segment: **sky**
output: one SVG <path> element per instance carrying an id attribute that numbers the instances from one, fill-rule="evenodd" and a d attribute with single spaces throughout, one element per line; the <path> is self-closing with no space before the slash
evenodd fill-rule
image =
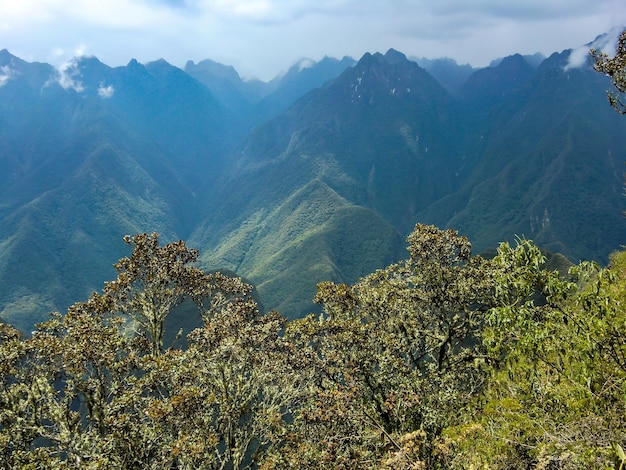
<path id="1" fill-rule="evenodd" d="M 234 67 L 242 77 L 268 80 L 282 73 L 302 58 L 319 60 L 326 56 L 340 58 L 346 55 L 358 59 L 365 53 L 385 52 L 391 47 L 409 56 L 430 58 L 451 57 L 461 64 L 469 63 L 476 67 L 486 66 L 494 59 L 517 53 L 528 54 L 539 52 L 547 56 L 554 52 L 580 48 L 600 34 L 626 25 L 626 0 L 0 0 L 0 47 L 27 61 L 37 61 L 60 65 L 75 56 L 94 55 L 109 66 L 125 65 L 133 58 L 144 63 L 162 58 L 182 68 L 188 60 L 199 61 L 207 58 Z"/>

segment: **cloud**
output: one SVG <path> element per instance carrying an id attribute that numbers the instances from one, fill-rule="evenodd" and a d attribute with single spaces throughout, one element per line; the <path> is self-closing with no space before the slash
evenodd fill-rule
<path id="1" fill-rule="evenodd" d="M 73 51 L 69 53 L 62 48 L 58 47 L 54 48 L 51 55 L 54 59 L 54 63 L 57 73 L 56 77 L 45 85 L 49 85 L 51 81 L 57 83 L 66 90 L 73 90 L 78 93 L 82 93 L 85 89 L 81 79 L 81 73 L 78 64 L 81 58 L 90 56 L 87 52 L 87 47 L 83 44 L 79 44 Z"/>
<path id="2" fill-rule="evenodd" d="M 193 0 L 150 0 L 146 1 L 147 4 L 160 5 L 173 8 L 189 8 L 194 6 L 198 3 Z"/>
<path id="3" fill-rule="evenodd" d="M 76 79 L 77 71 L 74 64 L 64 68 L 58 69 L 58 74 L 56 80 L 59 85 L 66 90 L 71 89 L 78 93 L 82 93 L 84 91 L 84 87 L 81 81 Z"/>
<path id="4" fill-rule="evenodd" d="M 518 21 L 536 20 L 563 19 L 574 16 L 579 16 L 592 14 L 601 8 L 603 3 L 611 2 L 611 0 L 600 0 L 592 3 L 587 0 L 526 0 L 517 2 L 497 0 L 475 0 L 470 2 L 459 0 L 440 0 L 436 2 L 421 2 L 423 7 L 428 9 L 437 16 L 464 15 L 505 19 L 514 19 Z"/>
<path id="5" fill-rule="evenodd" d="M 106 99 L 111 98 L 114 94 L 115 90 L 113 86 L 109 85 L 105 87 L 103 83 L 100 83 L 100 85 L 98 89 L 98 94 L 101 98 Z"/>
<path id="6" fill-rule="evenodd" d="M 526 0 L 522 1 L 488 0 L 287 0 L 106 0 L 22 0 L 0 2 L 0 44 L 27 60 L 49 60 L 52 45 L 70 51 L 78 44 L 84 44 L 104 62 L 110 65 L 125 65 L 132 58 L 145 62 L 162 58 L 181 67 L 188 60 L 198 61 L 209 58 L 235 67 L 242 76 L 260 76 L 266 80 L 287 69 L 304 56 L 317 60 L 326 55 L 337 57 L 350 55 L 358 59 L 365 52 L 386 51 L 390 46 L 409 55 L 428 57 L 449 56 L 462 63 L 469 62 L 476 66 L 487 65 L 492 59 L 518 52 L 548 54 L 577 46 L 608 30 L 618 22 L 626 22 L 624 0 Z"/>
<path id="7" fill-rule="evenodd" d="M 7 65 L 5 66 L 1 66 L 0 69 L 0 87 L 4 86 L 10 79 L 14 78 L 17 73 L 17 72 L 12 69 Z"/>
<path id="8" fill-rule="evenodd" d="M 85 89 L 80 79 L 80 70 L 78 66 L 78 62 L 81 56 L 77 55 L 64 62 L 60 65 L 56 67 L 56 76 L 47 82 L 44 86 L 48 86 L 52 83 L 56 83 L 66 90 L 73 90 L 78 93 L 82 93 Z M 75 52 L 84 52 L 84 48 L 80 47 Z M 61 51 L 57 48 L 57 52 Z"/>
<path id="9" fill-rule="evenodd" d="M 604 53 L 610 56 L 614 56 L 616 51 L 616 47 L 619 35 L 625 28 L 621 27 L 612 29 L 607 33 L 599 36 L 592 42 L 580 47 L 573 49 L 570 54 L 565 70 L 582 67 L 586 63 L 589 58 L 591 48 Z"/>

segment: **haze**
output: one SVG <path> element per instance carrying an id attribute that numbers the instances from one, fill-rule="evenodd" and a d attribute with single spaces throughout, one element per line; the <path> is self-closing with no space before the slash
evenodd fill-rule
<path id="1" fill-rule="evenodd" d="M 109 65 L 125 65 L 132 58 L 145 62 L 162 58 L 181 68 L 187 60 L 197 61 L 208 58 L 233 66 L 245 77 L 272 78 L 303 57 L 318 60 L 326 55 L 340 58 L 346 54 L 357 59 L 364 53 L 394 48 L 412 56 L 433 58 L 445 56 L 475 66 L 486 66 L 492 59 L 516 53 L 529 54 L 540 52 L 546 55 L 556 51 L 582 46 L 601 34 L 626 23 L 626 3 L 621 0 L 529 0 L 513 2 L 502 0 L 389 0 L 206 0 L 86 0 L 22 0 L 18 2 L 3 0 L 0 4 L 0 46 L 27 60 L 49 62 L 59 65 L 76 55 L 94 55 Z"/>

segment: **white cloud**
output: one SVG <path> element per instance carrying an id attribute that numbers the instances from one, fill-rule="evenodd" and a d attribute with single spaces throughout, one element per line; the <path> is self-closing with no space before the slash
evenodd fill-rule
<path id="1" fill-rule="evenodd" d="M 611 56 L 615 55 L 617 42 L 619 35 L 625 28 L 613 28 L 607 33 L 596 38 L 592 43 L 573 49 L 570 54 L 565 70 L 576 68 L 583 66 L 589 58 L 590 49 L 594 49 L 600 52 L 603 52 Z"/>
<path id="2" fill-rule="evenodd" d="M 103 83 L 100 83 L 100 85 L 98 89 L 98 94 L 101 98 L 106 99 L 111 98 L 114 94 L 115 90 L 112 84 L 105 87 Z"/>
<path id="3" fill-rule="evenodd" d="M 125 65 L 132 58 L 145 62 L 162 58 L 181 67 L 188 60 L 197 61 L 208 58 L 233 66 L 244 76 L 271 78 L 303 57 L 319 60 L 325 55 L 339 57 L 350 55 L 358 59 L 365 52 L 383 52 L 392 47 L 409 55 L 424 57 L 451 57 L 462 63 L 468 62 L 478 66 L 488 64 L 492 59 L 517 52 L 525 53 L 542 52 L 546 55 L 583 44 L 620 23 L 626 23 L 626 3 L 622 0 L 537 0 L 512 1 L 503 0 L 134 0 L 21 0 L 17 1 L 0 1 L 0 44 L 26 60 L 47 61 L 52 55 L 57 60 L 67 54 L 51 51 L 54 46 L 69 52 L 79 44 L 86 44 L 90 52 L 109 65 Z"/>
<path id="4" fill-rule="evenodd" d="M 8 66 L 1 66 L 0 69 L 0 87 L 4 86 L 11 79 L 18 73 L 12 69 L 7 65 Z"/>
<path id="5" fill-rule="evenodd" d="M 301 71 L 307 68 L 314 66 L 316 62 L 310 59 L 306 58 L 304 58 L 299 61 L 297 65 L 299 71 Z"/>
<path id="6" fill-rule="evenodd" d="M 233 16 L 263 16 L 273 12 L 276 6 L 267 0 L 215 0 L 205 5 L 210 9 L 215 9 L 217 12 Z"/>
<path id="7" fill-rule="evenodd" d="M 52 81 L 56 81 L 60 86 L 66 90 L 70 90 L 71 89 L 78 93 L 82 93 L 85 89 L 80 79 L 80 72 L 78 68 L 76 58 L 74 58 L 57 67 L 57 77 Z"/>

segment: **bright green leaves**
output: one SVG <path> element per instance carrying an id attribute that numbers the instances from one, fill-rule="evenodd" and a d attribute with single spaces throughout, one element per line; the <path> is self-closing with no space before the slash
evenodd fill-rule
<path id="1" fill-rule="evenodd" d="M 567 279 L 543 268 L 543 256 L 529 241 L 521 240 L 515 248 L 502 244 L 494 261 L 499 267 L 496 298 L 499 305 L 490 310 L 483 338 L 494 365 L 484 395 L 487 404 L 477 412 L 482 417 L 472 424 L 491 431 L 480 433 L 485 459 L 482 464 L 497 467 L 552 465 L 593 468 L 608 465 L 611 442 L 622 442 L 626 437 L 623 415 L 626 411 L 624 358 L 626 351 L 626 337 L 622 330 L 626 320 L 626 309 L 623 303 L 624 279 L 623 252 L 614 256 L 610 268 L 600 268 L 597 264 L 585 262 L 571 268 Z M 467 451 L 475 454 L 475 444 L 473 440 Z"/>

